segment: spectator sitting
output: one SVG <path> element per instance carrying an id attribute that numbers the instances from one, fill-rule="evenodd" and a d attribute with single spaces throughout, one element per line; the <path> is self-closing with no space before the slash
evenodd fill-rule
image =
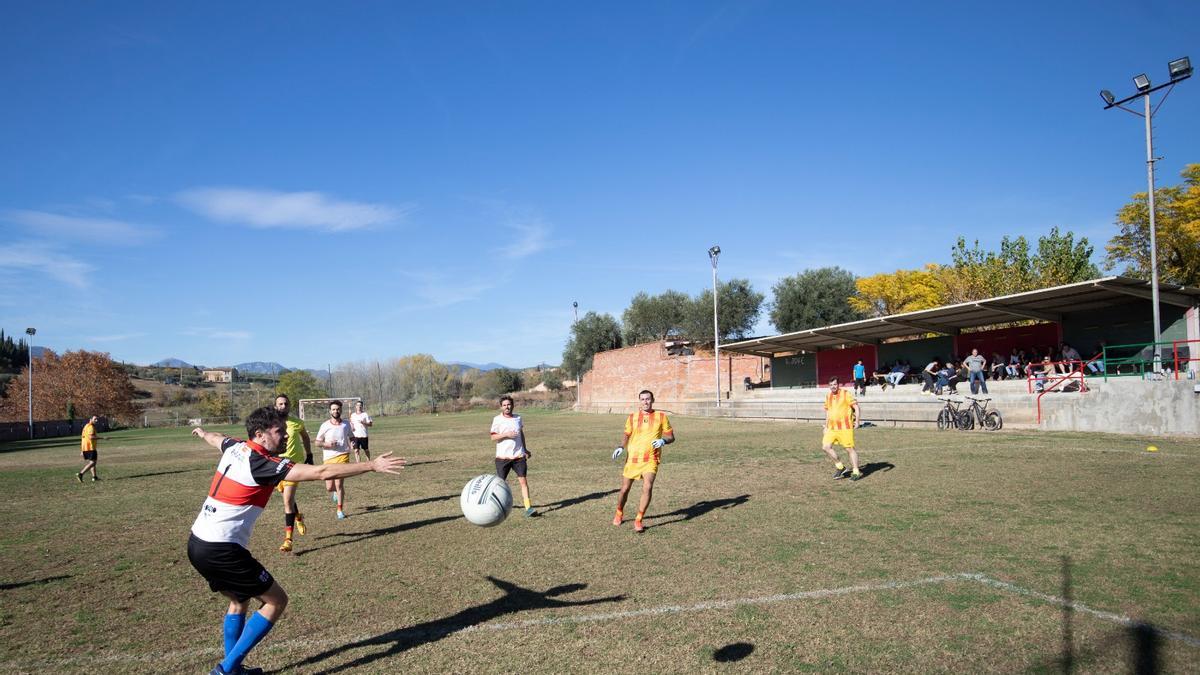
<path id="1" fill-rule="evenodd" d="M 1069 345 L 1063 342 L 1062 349 L 1062 359 L 1067 362 L 1066 367 L 1067 372 L 1073 372 L 1082 368 L 1082 358 L 1079 352 Z"/>
<path id="2" fill-rule="evenodd" d="M 1004 358 L 997 352 L 993 352 L 991 359 L 990 370 L 990 376 L 992 380 L 997 381 L 1004 379 L 1006 374 L 1006 367 Z"/>
<path id="3" fill-rule="evenodd" d="M 1011 379 L 1015 379 L 1021 375 L 1021 370 L 1023 354 L 1019 352 L 1014 346 L 1008 359 L 1008 364 L 1006 368 L 1007 376 Z"/>
<path id="4" fill-rule="evenodd" d="M 884 378 L 894 387 L 892 388 L 898 387 L 899 384 L 909 372 L 909 366 L 902 361 L 898 361 Z"/>
<path id="5" fill-rule="evenodd" d="M 1093 374 L 1103 374 L 1105 371 L 1105 366 L 1103 358 L 1104 350 L 1104 343 L 1102 342 L 1097 344 L 1094 351 L 1095 353 L 1091 360 L 1087 364 L 1088 370 Z"/>
<path id="6" fill-rule="evenodd" d="M 1041 362 L 1030 365 L 1030 370 L 1031 376 L 1035 378 L 1035 392 L 1041 392 L 1044 390 L 1047 378 L 1050 373 L 1054 368 L 1050 356 L 1048 355 L 1043 357 Z"/>

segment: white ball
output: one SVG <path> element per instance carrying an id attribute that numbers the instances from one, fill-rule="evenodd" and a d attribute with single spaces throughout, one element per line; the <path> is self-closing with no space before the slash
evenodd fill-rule
<path id="1" fill-rule="evenodd" d="M 482 527 L 490 527 L 498 524 L 504 520 L 510 512 L 513 501 L 512 493 L 506 482 L 493 474 L 485 474 L 476 477 L 465 485 L 461 494 L 460 503 L 463 514 L 469 522 Z"/>

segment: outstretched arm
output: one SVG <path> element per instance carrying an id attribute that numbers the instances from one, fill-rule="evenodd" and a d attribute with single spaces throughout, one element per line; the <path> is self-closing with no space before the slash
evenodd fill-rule
<path id="1" fill-rule="evenodd" d="M 205 431 L 200 427 L 194 427 L 191 434 L 203 440 L 215 449 L 220 450 L 223 442 L 227 437 L 223 434 Z"/>
<path id="2" fill-rule="evenodd" d="M 297 482 L 345 478 L 372 472 L 397 474 L 406 462 L 405 458 L 395 457 L 389 452 L 378 456 L 369 462 L 361 462 L 349 464 L 324 464 L 315 466 L 304 464 L 295 464 L 288 472 L 286 480 Z"/>

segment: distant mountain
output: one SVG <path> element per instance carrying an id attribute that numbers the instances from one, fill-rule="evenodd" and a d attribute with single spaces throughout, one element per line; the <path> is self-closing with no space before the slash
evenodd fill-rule
<path id="1" fill-rule="evenodd" d="M 492 370 L 503 368 L 507 368 L 517 370 L 498 363 L 479 364 L 467 362 L 450 362 L 445 365 L 452 368 L 456 368 L 461 372 L 470 369 L 475 369 L 486 372 Z"/>
<path id="2" fill-rule="evenodd" d="M 30 355 L 34 358 L 39 358 L 43 357 L 45 352 L 47 348 L 40 346 L 30 346 Z"/>
<path id="3" fill-rule="evenodd" d="M 151 365 L 155 367 L 186 368 L 194 367 L 192 365 L 178 358 L 171 357 L 152 364 Z"/>
<path id="4" fill-rule="evenodd" d="M 234 366 L 240 373 L 244 373 L 274 375 L 278 375 L 291 370 L 275 362 L 256 362 L 239 363 Z"/>

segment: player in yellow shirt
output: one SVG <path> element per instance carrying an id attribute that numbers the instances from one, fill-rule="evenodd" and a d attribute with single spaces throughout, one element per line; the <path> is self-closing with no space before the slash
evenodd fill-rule
<path id="1" fill-rule="evenodd" d="M 97 444 L 98 438 L 95 425 L 99 420 L 98 416 L 92 416 L 83 428 L 81 436 L 81 454 L 86 464 L 76 475 L 78 482 L 83 483 L 83 475 L 90 470 L 92 481 L 95 482 L 99 480 L 96 469 L 98 457 Z"/>
<path id="2" fill-rule="evenodd" d="M 835 462 L 834 480 L 848 477 L 854 482 L 862 477 L 854 440 L 854 430 L 860 415 L 858 403 L 850 390 L 841 389 L 838 377 L 834 377 L 829 380 L 829 394 L 826 395 L 824 405 L 827 417 L 822 440 L 822 450 Z M 852 469 L 848 471 L 832 447 L 835 443 L 841 445 L 848 453 Z"/>
<path id="3" fill-rule="evenodd" d="M 290 460 L 295 464 L 313 464 L 310 438 L 303 422 L 289 414 L 290 406 L 290 398 L 285 394 L 280 394 L 275 398 L 274 409 L 286 415 L 286 449 L 280 456 Z M 293 481 L 281 480 L 277 489 L 282 492 L 285 512 L 285 539 L 280 548 L 280 552 L 289 553 L 293 548 L 293 528 L 301 535 L 306 534 L 306 527 L 302 515 L 299 511 L 295 498 L 297 483 Z"/>
<path id="4" fill-rule="evenodd" d="M 624 466 L 622 486 L 619 493 L 616 513 L 613 522 L 615 526 L 621 525 L 623 520 L 623 509 L 633 482 L 640 478 L 643 482 L 638 510 L 634 524 L 634 532 L 639 533 L 644 532 L 643 516 L 651 501 L 654 482 L 661 458 L 661 447 L 675 441 L 674 433 L 666 414 L 653 408 L 654 396 L 648 389 L 639 393 L 640 409 L 627 417 L 622 442 L 614 451 L 612 456 L 614 460 L 627 451 L 627 460 Z"/>

